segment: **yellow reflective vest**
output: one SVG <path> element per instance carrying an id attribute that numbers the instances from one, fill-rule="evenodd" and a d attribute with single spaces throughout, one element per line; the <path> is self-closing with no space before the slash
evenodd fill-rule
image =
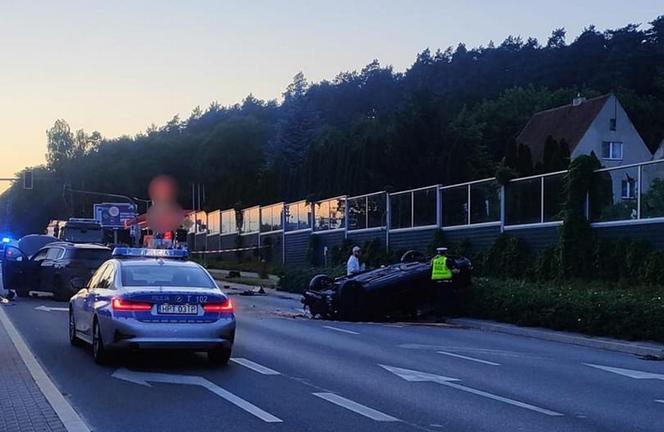
<path id="1" fill-rule="evenodd" d="M 436 256 L 432 261 L 432 270 L 431 279 L 435 281 L 436 280 L 447 280 L 452 279 L 452 271 L 448 268 L 447 263 L 447 257 L 443 256 Z"/>

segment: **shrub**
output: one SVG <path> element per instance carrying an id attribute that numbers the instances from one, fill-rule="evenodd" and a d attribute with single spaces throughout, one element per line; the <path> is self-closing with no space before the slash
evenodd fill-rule
<path id="1" fill-rule="evenodd" d="M 606 336 L 632 340 L 651 340 L 664 342 L 664 290 L 641 287 L 637 289 L 624 289 L 602 283 L 590 283 L 586 281 L 556 282 L 529 282 L 521 280 L 500 280 L 488 278 L 476 278 L 470 295 L 468 307 L 471 315 L 478 317 L 499 320 L 527 326 L 541 326 L 560 330 L 575 331 L 602 336 Z"/>
<path id="2" fill-rule="evenodd" d="M 586 197 L 593 186 L 593 171 L 601 166 L 595 154 L 579 156 L 572 161 L 565 181 L 565 193 L 566 197 L 563 207 L 563 225 L 560 232 L 560 239 L 561 277 L 583 277 L 591 275 L 592 265 L 592 253 L 594 236 L 589 222 L 585 216 Z"/>
<path id="3" fill-rule="evenodd" d="M 504 234 L 501 234 L 488 252 L 484 256 L 484 260 L 480 265 L 484 274 L 500 276 L 501 277 L 521 277 L 527 274 L 532 262 L 532 253 L 524 241 L 516 237 Z"/>

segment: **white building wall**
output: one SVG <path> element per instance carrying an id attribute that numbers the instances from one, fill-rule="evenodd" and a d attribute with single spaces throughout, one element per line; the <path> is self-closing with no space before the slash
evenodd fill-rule
<path id="1" fill-rule="evenodd" d="M 611 95 L 572 153 L 572 158 L 585 154 L 595 153 L 604 167 L 614 167 L 648 161 L 652 160 L 653 156 L 631 121 L 626 112 L 615 96 Z M 613 183 L 613 202 L 618 203 L 622 201 L 629 201 L 622 197 L 622 190 L 623 180 L 630 178 L 637 180 L 638 173 L 636 168 L 610 172 Z M 604 141 L 623 142 L 623 160 L 609 160 L 602 157 L 602 145 Z M 616 118 L 616 128 L 612 131 L 609 124 L 612 118 Z M 640 192 L 636 190 L 635 195 Z"/>

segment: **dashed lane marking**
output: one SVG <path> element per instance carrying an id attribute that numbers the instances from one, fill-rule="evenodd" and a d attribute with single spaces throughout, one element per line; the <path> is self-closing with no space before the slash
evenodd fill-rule
<path id="1" fill-rule="evenodd" d="M 495 366 L 500 366 L 500 364 L 498 363 L 493 362 L 462 355 L 443 351 L 437 351 L 438 354 L 440 354 L 448 356 L 467 360 L 479 363 Z"/>
<path id="2" fill-rule="evenodd" d="M 383 422 L 397 422 L 401 420 L 389 415 L 353 401 L 342 397 L 333 393 L 312 393 L 314 395 L 336 405 L 376 421 Z"/>
<path id="3" fill-rule="evenodd" d="M 344 329 L 331 326 L 321 326 L 330 330 L 331 330 L 348 334 L 357 335 L 361 334 L 360 333 L 349 330 Z"/>
<path id="4" fill-rule="evenodd" d="M 231 361 L 264 375 L 280 375 L 280 373 L 272 369 L 259 364 L 245 358 L 231 358 Z"/>

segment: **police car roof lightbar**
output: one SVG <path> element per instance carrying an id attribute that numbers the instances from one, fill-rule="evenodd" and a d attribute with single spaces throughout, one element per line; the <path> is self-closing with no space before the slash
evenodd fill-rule
<path id="1" fill-rule="evenodd" d="M 183 259 L 188 257 L 187 251 L 182 249 L 155 249 L 141 248 L 117 247 L 112 252 L 112 257 L 126 257 L 124 258 L 135 257 L 160 258 L 168 258 Z"/>

